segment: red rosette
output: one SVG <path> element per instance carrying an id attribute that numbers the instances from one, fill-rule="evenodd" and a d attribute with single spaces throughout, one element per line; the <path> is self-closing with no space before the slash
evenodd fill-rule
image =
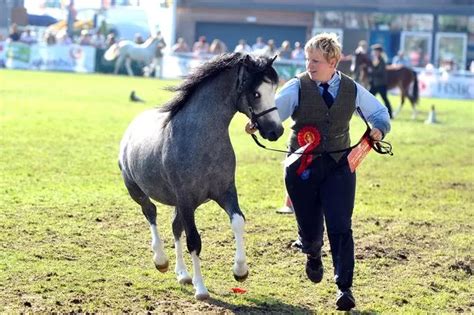
<path id="1" fill-rule="evenodd" d="M 321 136 L 319 131 L 316 127 L 312 126 L 305 126 L 299 130 L 297 136 L 297 140 L 300 147 L 302 147 L 309 143 L 309 144 L 306 148 L 303 153 L 309 153 L 313 150 L 320 144 Z M 302 155 L 300 165 L 296 172 L 299 177 L 311 163 L 313 159 L 313 156 L 308 154 L 309 155 Z"/>
<path id="2" fill-rule="evenodd" d="M 307 144 L 308 143 L 312 143 L 309 145 L 314 148 L 318 146 L 320 142 L 321 138 L 320 133 L 316 127 L 312 126 L 306 126 L 302 128 L 301 128 L 297 135 L 297 138 L 299 146 L 301 147 Z"/>

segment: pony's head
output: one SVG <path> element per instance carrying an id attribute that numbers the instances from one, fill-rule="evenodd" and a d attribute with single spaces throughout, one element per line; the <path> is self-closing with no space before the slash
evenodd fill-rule
<path id="1" fill-rule="evenodd" d="M 245 114 L 255 123 L 263 137 L 272 141 L 277 140 L 283 133 L 283 128 L 276 108 L 274 99 L 278 81 L 278 75 L 272 65 L 275 58 L 257 57 L 239 53 L 230 53 L 217 56 L 199 66 L 178 86 L 170 89 L 179 93 L 173 99 L 163 106 L 161 110 L 169 113 L 165 125 L 185 106 L 199 88 L 214 78 L 225 75 L 225 82 L 228 82 L 226 90 L 219 91 L 219 99 L 225 100 L 237 110 Z"/>
<path id="2" fill-rule="evenodd" d="M 252 122 L 258 129 L 262 137 L 271 141 L 277 140 L 283 133 L 283 127 L 277 110 L 275 106 L 275 95 L 278 84 L 278 75 L 272 65 L 276 57 L 274 58 L 269 58 L 261 56 L 257 57 L 249 55 L 245 55 L 241 57 L 238 73 L 237 87 L 238 97 L 237 106 L 238 110 L 248 116 Z"/>

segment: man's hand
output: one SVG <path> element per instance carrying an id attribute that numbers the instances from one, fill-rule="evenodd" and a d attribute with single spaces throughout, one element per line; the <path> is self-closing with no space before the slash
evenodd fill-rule
<path id="1" fill-rule="evenodd" d="M 377 141 L 382 140 L 383 135 L 381 131 L 379 129 L 375 128 L 373 128 L 370 133 L 370 138 L 373 140 Z"/>
<path id="2" fill-rule="evenodd" d="M 257 129 L 254 124 L 250 121 L 246 124 L 245 129 L 245 130 L 248 134 L 252 134 L 256 132 L 257 130 Z"/>

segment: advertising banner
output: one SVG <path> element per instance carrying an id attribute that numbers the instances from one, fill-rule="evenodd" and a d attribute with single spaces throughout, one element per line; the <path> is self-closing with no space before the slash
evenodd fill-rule
<path id="1" fill-rule="evenodd" d="M 90 46 L 70 45 L 58 45 L 50 46 L 42 44 L 36 44 L 30 45 L 19 42 L 12 42 L 0 47 L 0 65 L 2 61 L 1 47 L 4 47 L 5 53 L 5 67 L 13 69 L 46 70 L 51 71 L 84 72 L 91 73 L 95 71 L 95 48 Z"/>
<path id="2" fill-rule="evenodd" d="M 57 45 L 53 46 L 37 45 L 32 45 L 32 50 L 29 63 L 30 65 L 30 69 L 39 70 L 65 71 L 72 72 L 91 73 L 95 71 L 95 48 L 90 46 L 83 46 L 72 44 L 74 45 Z"/>
<path id="3" fill-rule="evenodd" d="M 16 69 L 29 69 L 29 64 L 31 49 L 30 45 L 24 43 L 18 42 L 10 42 L 6 48 L 6 67 Z"/>
<path id="4" fill-rule="evenodd" d="M 418 79 L 419 77 L 420 96 L 439 98 L 462 99 L 467 99 L 474 100 L 474 74 L 464 73 L 466 74 L 431 71 L 423 71 L 419 73 Z"/>

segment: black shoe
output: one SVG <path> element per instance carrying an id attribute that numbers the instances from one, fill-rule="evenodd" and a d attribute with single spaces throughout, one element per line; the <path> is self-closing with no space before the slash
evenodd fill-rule
<path id="1" fill-rule="evenodd" d="M 350 289 L 346 289 L 348 290 L 338 290 L 336 298 L 336 302 L 337 310 L 345 311 L 349 311 L 353 308 L 355 307 L 355 300 Z"/>
<path id="2" fill-rule="evenodd" d="M 324 268 L 322 263 L 321 256 L 315 257 L 308 255 L 307 257 L 306 268 L 306 272 L 307 276 L 312 282 L 317 283 L 321 282 L 323 277 Z"/>

